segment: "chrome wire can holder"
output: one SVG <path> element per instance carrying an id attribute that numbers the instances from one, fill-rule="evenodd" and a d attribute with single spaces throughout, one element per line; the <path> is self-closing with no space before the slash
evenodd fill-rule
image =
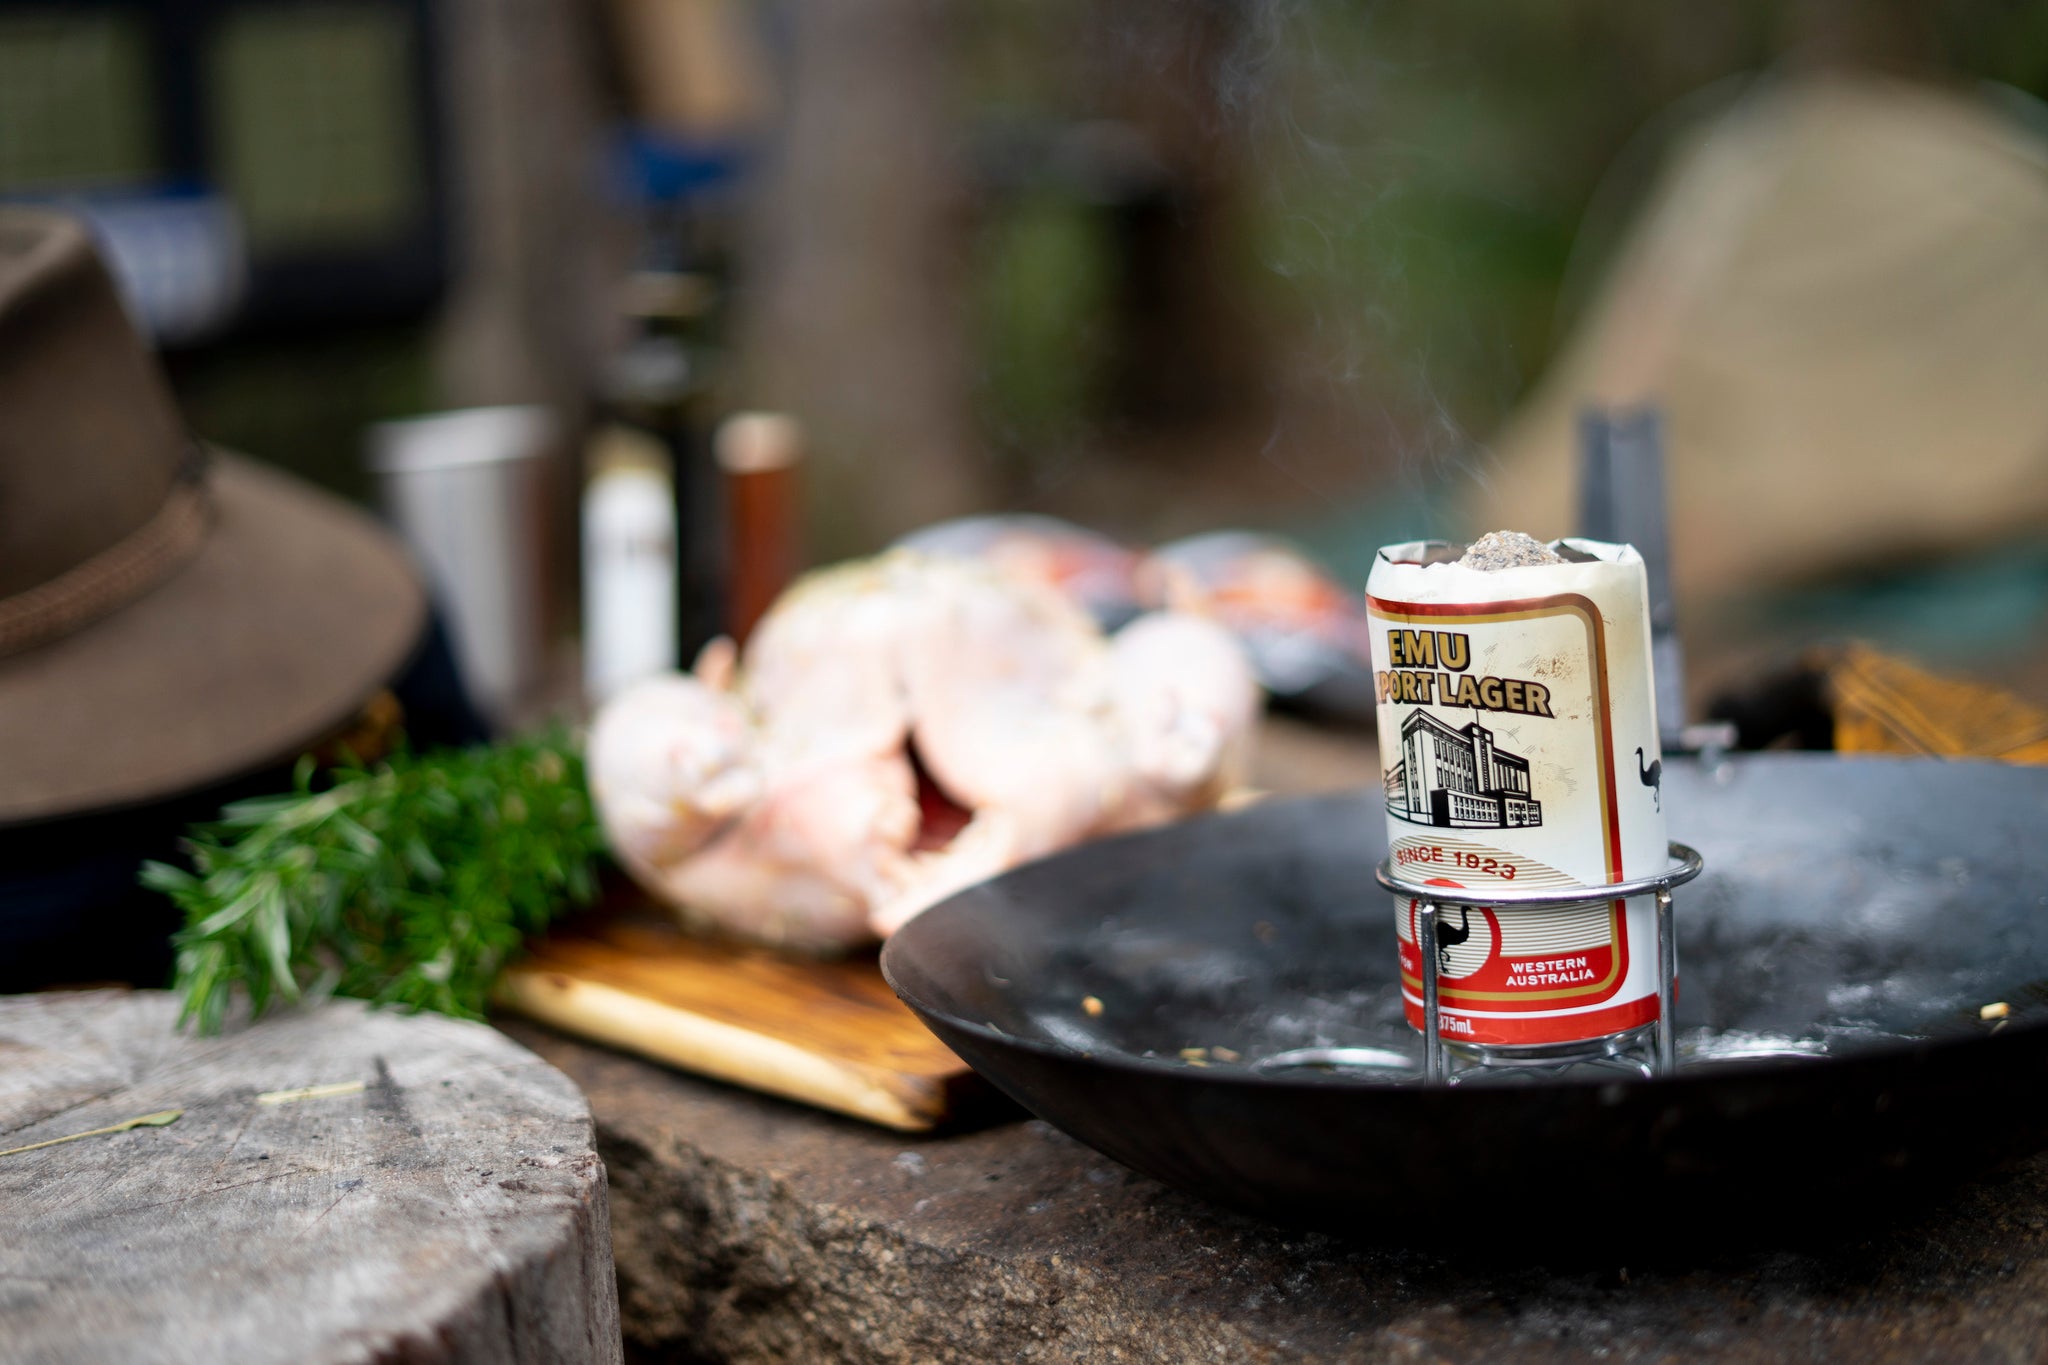
<path id="1" fill-rule="evenodd" d="M 1672 890 L 1695 879 L 1704 868 L 1700 853 L 1688 846 L 1674 841 L 1668 844 L 1669 866 L 1655 875 L 1596 885 L 1539 890 L 1473 889 L 1412 881 L 1393 874 L 1390 859 L 1379 862 L 1374 876 L 1384 890 L 1416 903 L 1416 942 L 1421 962 L 1424 1057 L 1423 1081 L 1428 1086 L 1448 1083 L 1447 1049 L 1441 1033 L 1438 939 L 1438 916 L 1443 907 L 1454 906 L 1510 912 L 1655 895 L 1658 985 L 1658 1018 L 1655 1025 L 1654 1072 L 1667 1077 L 1676 1071 L 1674 1008 L 1676 961 Z"/>

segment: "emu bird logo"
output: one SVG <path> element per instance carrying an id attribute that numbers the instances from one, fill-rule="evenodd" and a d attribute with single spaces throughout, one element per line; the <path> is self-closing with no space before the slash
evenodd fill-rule
<path id="1" fill-rule="evenodd" d="M 1643 748 L 1637 747 L 1635 751 L 1638 759 L 1639 780 L 1643 785 L 1653 789 L 1655 798 L 1655 808 L 1661 813 L 1661 788 L 1662 766 L 1661 759 L 1650 763 L 1645 767 L 1643 762 L 1645 755 Z"/>
<path id="2" fill-rule="evenodd" d="M 1436 928 L 1437 947 L 1440 973 L 1447 974 L 1451 973 L 1450 951 L 1468 940 L 1471 934 L 1469 907 L 1460 905 L 1461 924 L 1454 929 L 1445 922 L 1440 911 Z"/>

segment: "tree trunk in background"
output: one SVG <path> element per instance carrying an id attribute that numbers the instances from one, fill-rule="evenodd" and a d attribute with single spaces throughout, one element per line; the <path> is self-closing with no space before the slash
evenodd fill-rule
<path id="1" fill-rule="evenodd" d="M 1784 46 L 1789 65 L 1810 70 L 1829 69 L 1877 72 L 1938 81 L 1946 66 L 1933 25 L 1934 7 L 1928 0 L 1800 0 L 1786 9 L 1781 20 Z"/>
<path id="2" fill-rule="evenodd" d="M 1112 390 L 1115 417 L 1175 437 L 1241 413 L 1267 387 L 1260 333 L 1238 285 L 1245 275 L 1234 236 L 1245 182 L 1249 105 L 1258 97 L 1258 77 L 1240 69 L 1249 21 L 1238 5 L 1177 0 L 1093 0 L 1079 60 L 1087 64 L 1107 115 L 1139 131 L 1162 173 L 1156 191 L 1125 205 L 1119 215 L 1120 337 Z"/>
<path id="3" fill-rule="evenodd" d="M 440 7 L 441 58 L 447 78 L 443 122 L 452 187 L 451 280 L 435 343 L 436 385 L 440 404 L 452 408 L 505 403 L 542 403 L 559 413 L 567 438 L 577 434 L 613 316 L 606 307 L 627 264 L 623 238 L 606 219 L 601 196 L 602 149 L 594 9 L 572 0 L 446 0 Z M 552 638 L 573 620 L 578 459 L 567 439 L 551 455 L 547 486 L 546 626 Z"/>
<path id="4" fill-rule="evenodd" d="M 986 506 L 990 471 L 970 413 L 971 365 L 963 317 L 966 202 L 948 86 L 946 7 L 927 0 L 871 0 L 859 5 L 798 3 L 784 8 L 788 37 L 785 119 L 766 167 L 747 259 L 752 289 L 743 296 L 741 326 L 749 402 L 791 411 L 808 423 L 812 455 L 805 468 L 815 558 L 865 551 L 916 525 Z"/>
<path id="5" fill-rule="evenodd" d="M 600 108 L 593 76 L 600 67 L 587 9 L 573 0 L 445 0 L 440 34 L 447 89 L 444 123 L 454 193 L 450 289 L 439 330 L 437 368 L 442 398 L 449 406 L 536 401 L 573 410 L 585 400 L 606 317 L 607 286 L 626 265 L 607 238 L 602 212 Z"/>

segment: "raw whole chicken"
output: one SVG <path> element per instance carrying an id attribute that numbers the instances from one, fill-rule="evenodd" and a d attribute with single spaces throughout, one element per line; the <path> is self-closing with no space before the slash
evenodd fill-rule
<path id="1" fill-rule="evenodd" d="M 1201 617 L 1171 611 L 1144 616 L 1106 640 L 1082 611 L 1057 593 L 961 560 L 897 551 L 819 572 L 797 582 L 759 624 L 741 659 L 725 640 L 708 648 L 692 675 L 665 675 L 625 689 L 597 715 L 587 751 L 592 791 L 615 855 L 637 880 L 693 924 L 794 948 L 827 952 L 886 935 L 950 892 L 1093 835 L 1154 824 L 1212 806 L 1243 779 L 1261 696 L 1241 649 L 1223 628 Z"/>

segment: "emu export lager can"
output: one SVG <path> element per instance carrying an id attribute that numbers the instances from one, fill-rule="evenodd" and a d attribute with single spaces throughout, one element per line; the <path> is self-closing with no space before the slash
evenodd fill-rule
<path id="1" fill-rule="evenodd" d="M 1405 880 L 1458 888 L 1546 889 L 1605 884 L 1662 871 L 1667 857 L 1645 571 L 1632 547 L 1568 539 L 1549 547 L 1561 561 L 1487 570 L 1459 563 L 1467 547 L 1422 541 L 1381 549 L 1368 581 L 1368 615 L 1378 698 L 1377 717 L 1392 867 Z M 1640 898 L 1538 909 L 1443 907 L 1438 916 L 1441 1028 L 1447 1042 L 1509 1057 L 1591 1054 L 1657 1019 L 1654 901 Z M 1395 904 L 1406 1017 L 1419 1029 L 1423 1019 L 1415 900 Z"/>

